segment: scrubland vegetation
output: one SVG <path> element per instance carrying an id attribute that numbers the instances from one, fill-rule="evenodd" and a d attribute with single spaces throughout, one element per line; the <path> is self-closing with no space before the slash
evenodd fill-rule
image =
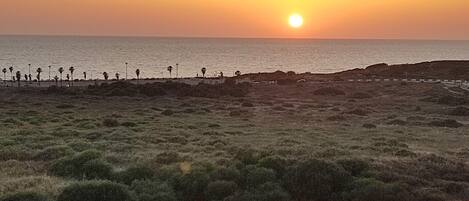
<path id="1" fill-rule="evenodd" d="M 359 83 L 263 85 L 190 86 L 170 83 L 138 86 L 122 83 L 77 90 L 54 88 L 46 89 L 1 90 L 0 110 L 0 200 L 5 201 L 314 201 L 410 201 L 469 200 L 469 170 L 468 95 L 453 94 L 437 84 Z"/>

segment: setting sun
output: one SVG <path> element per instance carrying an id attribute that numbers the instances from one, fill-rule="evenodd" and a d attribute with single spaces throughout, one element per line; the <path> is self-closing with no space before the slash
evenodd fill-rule
<path id="1" fill-rule="evenodd" d="M 296 28 L 300 28 L 303 24 L 303 17 L 301 15 L 297 14 L 294 14 L 289 17 L 289 23 L 291 27 Z"/>

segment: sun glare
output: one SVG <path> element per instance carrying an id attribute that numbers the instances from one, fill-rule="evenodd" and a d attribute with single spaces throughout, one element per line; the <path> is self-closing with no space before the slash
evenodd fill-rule
<path id="1" fill-rule="evenodd" d="M 292 14 L 289 18 L 289 23 L 291 27 L 296 28 L 300 28 L 303 24 L 303 17 L 301 15 L 297 14 Z"/>

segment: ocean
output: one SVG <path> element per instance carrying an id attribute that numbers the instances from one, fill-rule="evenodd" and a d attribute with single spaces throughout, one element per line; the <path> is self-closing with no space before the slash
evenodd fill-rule
<path id="1" fill-rule="evenodd" d="M 238 70 L 244 73 L 273 72 L 277 70 L 301 72 L 326 73 L 341 71 L 356 68 L 361 68 L 378 63 L 398 64 L 437 60 L 469 60 L 469 41 L 424 41 L 402 40 L 325 40 L 303 39 L 246 39 L 192 38 L 108 37 L 30 36 L 0 36 L 0 68 L 7 68 L 11 66 L 23 73 L 29 73 L 28 64 L 31 64 L 32 75 L 39 66 L 44 70 L 43 77 L 47 80 L 48 66 L 51 66 L 51 76 L 55 76 L 59 67 L 67 69 L 72 65 L 76 69 L 75 78 L 81 78 L 82 72 L 86 71 L 89 78 L 102 78 L 102 73 L 106 72 L 113 77 L 116 72 L 120 72 L 121 79 L 125 77 L 126 61 L 128 65 L 128 78 L 135 78 L 135 69 L 140 69 L 142 77 L 169 77 L 168 66 L 173 66 L 172 77 L 190 77 L 203 74 L 199 70 L 204 67 L 207 69 L 207 76 L 217 76 L 221 71 L 225 75 L 231 75 Z"/>

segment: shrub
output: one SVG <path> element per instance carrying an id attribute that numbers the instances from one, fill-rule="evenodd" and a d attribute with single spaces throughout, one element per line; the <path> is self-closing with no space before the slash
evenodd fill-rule
<path id="1" fill-rule="evenodd" d="M 238 187 L 236 183 L 231 181 L 215 181 L 208 184 L 206 194 L 208 200 L 215 201 L 223 200 L 227 197 L 232 195 L 236 192 Z"/>
<path id="2" fill-rule="evenodd" d="M 137 180 L 132 183 L 130 187 L 138 201 L 177 201 L 176 195 L 174 191 L 171 186 L 166 183 L 162 182 L 153 181 L 147 180 Z"/>
<path id="3" fill-rule="evenodd" d="M 224 181 L 230 181 L 239 182 L 241 179 L 241 175 L 240 171 L 234 168 L 226 168 L 225 167 L 217 169 L 211 173 L 210 178 L 211 181 L 223 180 Z"/>
<path id="4" fill-rule="evenodd" d="M 368 99 L 373 97 L 370 94 L 361 92 L 356 92 L 358 93 L 352 93 L 354 94 L 350 95 L 350 98 L 359 99 Z"/>
<path id="5" fill-rule="evenodd" d="M 117 120 L 109 118 L 107 118 L 103 120 L 103 126 L 108 127 L 118 127 L 120 124 Z"/>
<path id="6" fill-rule="evenodd" d="M 449 114 L 455 116 L 469 116 L 469 108 L 463 107 L 456 107 L 458 108 L 454 108 L 452 111 L 451 110 Z"/>
<path id="7" fill-rule="evenodd" d="M 137 166 L 135 167 L 131 167 L 123 171 L 117 173 L 116 178 L 118 181 L 128 185 L 137 180 L 148 180 L 152 179 L 155 175 L 155 172 L 150 168 L 141 166 Z"/>
<path id="8" fill-rule="evenodd" d="M 58 160 L 52 164 L 48 172 L 53 175 L 58 176 L 69 178 L 82 179 L 97 179 L 95 178 L 105 179 L 109 178 L 112 173 L 112 168 L 106 163 L 101 161 L 101 153 L 93 150 L 88 150 L 73 156 L 63 158 Z"/>
<path id="9" fill-rule="evenodd" d="M 242 163 L 246 165 L 250 165 L 255 164 L 257 163 L 260 157 L 258 153 L 256 151 L 249 149 L 245 149 L 243 150 L 239 150 L 236 154 L 234 158 Z"/>
<path id="10" fill-rule="evenodd" d="M 370 112 L 366 110 L 362 109 L 358 109 L 360 108 L 356 109 L 355 109 L 351 111 L 347 112 L 347 114 L 351 114 L 359 116 L 367 116 Z"/>
<path id="11" fill-rule="evenodd" d="M 242 179 L 241 183 L 243 188 L 254 188 L 268 182 L 276 182 L 276 175 L 274 171 L 270 169 L 260 167 L 252 166 L 254 165 L 250 165 L 242 169 L 241 173 L 242 177 Z"/>
<path id="12" fill-rule="evenodd" d="M 451 96 L 444 96 L 440 98 L 439 97 L 438 102 L 437 100 L 438 104 L 448 105 L 453 106 L 457 106 L 466 104 L 468 101 L 464 98 L 457 97 Z"/>
<path id="13" fill-rule="evenodd" d="M 75 108 L 75 106 L 70 104 L 59 104 L 61 105 L 57 105 L 56 108 L 61 109 L 68 109 Z"/>
<path id="14" fill-rule="evenodd" d="M 397 184 L 386 184 L 380 181 L 374 179 L 370 179 L 366 178 L 367 179 L 359 179 L 353 182 L 350 187 L 350 190 L 344 193 L 344 200 L 351 201 L 377 201 L 375 200 L 384 201 L 409 201 L 413 200 L 412 196 L 409 192 L 405 186 Z"/>
<path id="15" fill-rule="evenodd" d="M 260 167 L 261 167 L 274 170 L 277 174 L 278 177 L 282 177 L 285 173 L 287 165 L 287 161 L 283 158 L 276 156 L 269 156 L 259 160 L 258 165 Z"/>
<path id="16" fill-rule="evenodd" d="M 243 107 L 254 107 L 254 104 L 253 104 L 249 102 L 245 102 L 240 105 Z"/>
<path id="17" fill-rule="evenodd" d="M 161 114 L 166 116 L 170 116 L 174 114 L 175 113 L 171 110 L 164 110 Z"/>
<path id="18" fill-rule="evenodd" d="M 194 170 L 189 174 L 184 175 L 178 178 L 176 182 L 175 189 L 179 194 L 179 200 L 187 201 L 198 200 L 206 200 L 205 193 L 205 189 L 206 189 L 209 182 L 209 177 L 207 173 L 207 172 L 201 170 L 195 169 L 197 170 Z"/>
<path id="19" fill-rule="evenodd" d="M 373 129 L 377 128 L 377 126 L 373 124 L 367 123 L 368 124 L 363 124 L 362 127 L 365 128 L 369 129 Z"/>
<path id="20" fill-rule="evenodd" d="M 93 160 L 86 162 L 82 167 L 82 173 L 84 178 L 87 179 L 110 179 L 112 175 L 113 169 L 111 165 L 101 160 Z"/>
<path id="21" fill-rule="evenodd" d="M 290 197 L 288 193 L 279 185 L 275 183 L 265 183 L 257 188 L 242 192 L 231 197 L 225 200 L 230 201 L 289 201 Z"/>
<path id="22" fill-rule="evenodd" d="M 336 88 L 332 87 L 324 87 L 326 88 L 321 88 L 313 92 L 314 95 L 327 96 L 334 96 L 345 95 L 345 92 Z"/>
<path id="23" fill-rule="evenodd" d="M 399 119 L 394 119 L 396 120 L 393 120 L 387 123 L 389 125 L 391 125 L 404 126 L 408 124 L 407 122 Z"/>
<path id="24" fill-rule="evenodd" d="M 368 163 L 363 160 L 357 159 L 343 159 L 336 162 L 340 165 L 348 172 L 353 176 L 358 176 L 365 172 L 369 170 L 370 166 Z"/>
<path id="25" fill-rule="evenodd" d="M 326 120 L 331 121 L 344 121 L 347 119 L 342 115 L 333 115 L 335 116 L 331 116 L 326 119 Z"/>
<path id="26" fill-rule="evenodd" d="M 46 201 L 50 200 L 47 198 L 47 196 L 37 193 L 33 192 L 21 192 L 19 193 L 11 194 L 0 197 L 0 201 Z"/>
<path id="27" fill-rule="evenodd" d="M 40 160 L 45 161 L 55 160 L 60 158 L 72 155 L 75 153 L 73 149 L 71 147 L 67 146 L 51 146 L 53 147 L 48 147 L 44 149 L 36 154 L 35 154 L 33 158 L 36 160 Z"/>
<path id="28" fill-rule="evenodd" d="M 327 162 L 320 160 L 313 159 L 306 161 L 289 168 L 284 178 L 284 185 L 295 200 L 331 200 L 344 190 L 351 180 L 351 175 L 341 167 L 333 163 Z"/>
<path id="29" fill-rule="evenodd" d="M 109 182 L 111 181 L 89 181 L 85 182 L 81 182 L 70 185 L 64 188 L 63 192 L 58 196 L 57 201 L 130 201 L 131 197 L 130 194 L 125 186 L 120 184 Z"/>
<path id="30" fill-rule="evenodd" d="M 122 126 L 127 127 L 135 127 L 138 125 L 136 123 L 132 122 L 125 122 L 121 124 Z"/>
<path id="31" fill-rule="evenodd" d="M 430 126 L 435 127 L 439 127 L 454 128 L 458 128 L 464 126 L 464 125 L 455 120 L 449 119 L 445 119 L 447 120 L 436 120 L 429 123 Z"/>

